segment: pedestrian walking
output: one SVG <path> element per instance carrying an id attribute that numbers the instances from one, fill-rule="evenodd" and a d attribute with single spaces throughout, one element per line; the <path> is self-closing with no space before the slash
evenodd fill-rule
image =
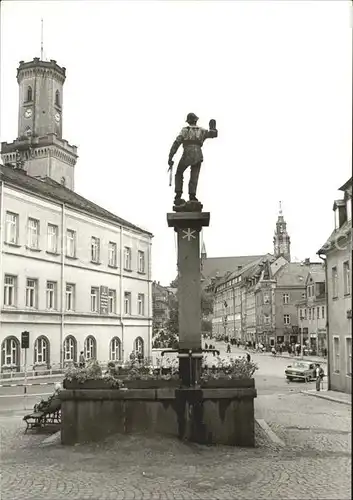
<path id="1" fill-rule="evenodd" d="M 208 345 L 209 344 L 205 343 L 205 349 L 208 349 Z"/>
<path id="2" fill-rule="evenodd" d="M 228 342 L 227 349 L 226 353 L 227 351 L 227 353 L 231 353 L 231 347 L 229 343 Z"/>
<path id="3" fill-rule="evenodd" d="M 247 353 L 246 356 L 248 362 L 252 361 L 251 360 L 251 357 L 249 353 Z"/>
<path id="4" fill-rule="evenodd" d="M 80 352 L 79 361 L 79 366 L 80 368 L 84 368 L 85 366 L 85 362 L 84 351 L 82 351 Z"/>
<path id="5" fill-rule="evenodd" d="M 283 351 L 282 345 L 280 345 L 279 348 L 279 354 L 281 355 Z"/>
<path id="6" fill-rule="evenodd" d="M 275 357 L 276 355 L 276 350 L 274 346 L 273 346 L 271 350 L 272 353 Z"/>

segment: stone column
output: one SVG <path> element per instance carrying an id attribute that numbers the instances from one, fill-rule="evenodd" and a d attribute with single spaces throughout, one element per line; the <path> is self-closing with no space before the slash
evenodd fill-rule
<path id="1" fill-rule="evenodd" d="M 193 212 L 167 213 L 168 226 L 174 228 L 178 235 L 178 283 L 179 325 L 179 372 L 184 386 L 194 385 L 198 380 L 201 365 L 202 355 L 201 330 L 201 284 L 200 280 L 201 274 L 200 247 L 200 232 L 203 226 L 209 226 L 210 212 Z"/>

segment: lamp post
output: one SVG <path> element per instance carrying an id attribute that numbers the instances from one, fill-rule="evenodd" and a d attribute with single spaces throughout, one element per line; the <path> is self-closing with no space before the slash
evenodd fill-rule
<path id="1" fill-rule="evenodd" d="M 303 323 L 304 317 L 302 316 L 300 317 L 301 323 L 301 357 L 303 360 L 304 350 L 304 340 Z"/>

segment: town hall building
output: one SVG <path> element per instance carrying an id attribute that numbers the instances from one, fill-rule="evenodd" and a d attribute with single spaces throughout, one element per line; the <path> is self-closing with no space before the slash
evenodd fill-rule
<path id="1" fill-rule="evenodd" d="M 75 193 L 75 167 L 77 160 L 77 148 L 63 138 L 63 88 L 67 71 L 53 60 L 45 61 L 35 58 L 29 62 L 21 61 L 17 73 L 19 88 L 18 137 L 11 143 L 3 142 L 1 146 L 0 187 L 0 319 L 1 371 L 19 371 L 23 369 L 24 358 L 20 343 L 22 331 L 29 331 L 30 344 L 27 354 L 28 368 L 37 370 L 63 366 L 77 361 L 82 350 L 86 359 L 96 358 L 100 362 L 127 360 L 132 351 L 140 352 L 146 357 L 151 357 L 152 326 L 151 233 L 115 215 Z"/>

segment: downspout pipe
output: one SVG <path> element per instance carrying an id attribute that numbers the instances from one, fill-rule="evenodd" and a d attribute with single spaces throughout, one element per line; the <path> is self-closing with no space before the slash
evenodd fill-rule
<path id="1" fill-rule="evenodd" d="M 124 308 L 124 299 L 123 292 L 124 294 L 123 285 L 123 270 L 124 260 L 123 237 L 123 228 L 124 227 L 120 226 L 120 285 L 119 289 L 120 301 L 120 317 L 119 317 L 121 328 L 121 353 L 122 361 L 125 361 L 125 355 L 124 338 L 125 334 L 124 329 L 123 312 Z"/>
<path id="2" fill-rule="evenodd" d="M 65 205 L 63 202 L 62 206 L 61 229 L 61 307 L 60 330 L 60 366 L 62 370 L 64 368 L 63 349 L 63 343 L 65 324 L 65 296 L 66 292 L 65 279 L 65 238 L 66 234 L 65 221 Z"/>
<path id="3" fill-rule="evenodd" d="M 2 317 L 3 293 L 3 251 L 4 229 L 4 183 L 5 182 L 1 181 L 0 196 L 0 332 L 2 327 L 2 320 L 1 322 Z"/>
<path id="4" fill-rule="evenodd" d="M 325 259 L 319 251 L 318 256 L 323 262 L 325 269 L 325 294 L 326 316 L 326 333 L 327 355 L 327 368 L 328 386 L 328 390 L 331 390 L 331 365 L 330 361 L 331 345 L 329 337 L 329 316 L 328 293 L 328 277 L 327 262 L 326 257 Z"/>
<path id="5" fill-rule="evenodd" d="M 152 311 L 151 286 L 152 286 L 151 275 L 152 270 L 151 265 L 152 267 L 151 258 L 151 248 L 152 244 L 151 240 L 149 240 L 148 245 L 148 273 L 147 278 L 148 276 L 148 356 L 151 360 L 152 358 L 152 325 L 151 323 Z"/>

